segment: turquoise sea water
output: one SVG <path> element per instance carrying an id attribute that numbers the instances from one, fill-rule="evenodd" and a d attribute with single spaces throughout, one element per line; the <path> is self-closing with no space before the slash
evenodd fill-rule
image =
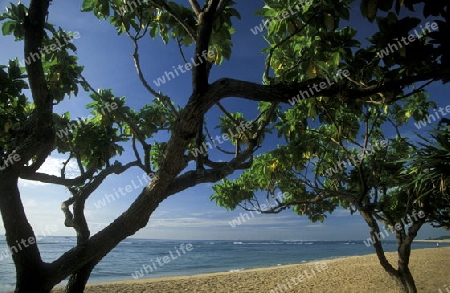
<path id="1" fill-rule="evenodd" d="M 362 240 L 358 241 L 245 241 L 241 240 L 231 241 L 205 241 L 194 240 L 190 241 L 127 239 L 121 243 L 103 259 L 93 271 L 89 283 L 99 283 L 103 282 L 172 276 L 180 276 L 214 272 L 222 272 L 300 263 L 324 260 L 347 256 L 362 255 L 374 253 L 374 248 L 366 246 Z M 45 237 L 38 244 L 45 261 L 50 262 L 75 245 L 75 237 Z M 13 290 L 15 282 L 15 270 L 10 255 L 5 258 L 6 244 L 2 235 L 0 241 L 0 292 L 5 292 Z M 436 243 L 413 243 L 413 249 L 426 248 L 436 248 Z M 385 241 L 385 251 L 396 251 L 395 241 Z M 440 246 L 450 246 L 448 243 Z"/>

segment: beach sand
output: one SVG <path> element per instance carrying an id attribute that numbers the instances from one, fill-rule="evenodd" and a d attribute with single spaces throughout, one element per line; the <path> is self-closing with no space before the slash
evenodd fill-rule
<path id="1" fill-rule="evenodd" d="M 290 292 L 343 292 L 347 293 L 378 292 L 382 293 L 399 292 L 397 285 L 382 268 L 376 256 L 372 255 L 349 257 L 295 265 L 288 265 L 271 268 L 266 268 L 234 272 L 206 274 L 187 277 L 172 277 L 156 279 L 148 279 L 89 285 L 84 292 L 91 293 L 110 293 L 114 292 L 127 293 L 170 293 L 187 292 L 218 293 L 275 292 L 279 293 Z M 419 292 L 431 292 L 438 293 L 440 288 L 445 293 L 444 285 L 450 286 L 450 247 L 442 247 L 438 248 L 412 250 L 410 265 Z M 387 253 L 388 258 L 396 268 L 396 253 Z M 287 279 L 303 276 L 302 282 Z M 51 292 L 61 293 L 63 290 L 55 290 Z M 314 267 L 317 263 L 323 266 Z M 278 287 L 278 291 L 270 291 Z M 323 269 L 326 263 L 327 268 Z"/>

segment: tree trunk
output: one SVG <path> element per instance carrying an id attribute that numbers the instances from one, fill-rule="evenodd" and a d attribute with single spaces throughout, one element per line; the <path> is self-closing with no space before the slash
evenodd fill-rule
<path id="1" fill-rule="evenodd" d="M 423 223 L 420 221 L 415 221 L 408 230 L 408 234 L 406 234 L 404 230 L 396 231 L 396 237 L 398 248 L 398 276 L 397 280 L 402 288 L 403 292 L 410 293 L 417 293 L 417 290 L 414 279 L 409 268 L 409 264 L 411 252 L 411 245 L 413 240 L 416 236 L 418 231 Z"/>
<path id="2" fill-rule="evenodd" d="M 380 263 L 387 273 L 397 281 L 402 292 L 409 293 L 417 293 L 417 289 L 412 275 L 409 269 L 409 261 L 411 250 L 412 239 L 416 236 L 410 237 L 406 236 L 403 230 L 401 231 L 396 231 L 396 235 L 398 248 L 398 269 L 395 269 L 386 258 L 384 252 L 382 245 L 380 241 L 375 241 L 373 245 L 374 245 L 378 259 L 379 259 Z M 371 230 L 370 235 L 376 239 L 376 234 L 380 232 L 379 226 L 370 211 L 359 210 L 362 216 L 370 228 Z M 416 229 L 420 228 L 420 224 L 418 223 L 413 225 Z M 415 225 L 419 225 L 419 227 L 415 227 Z"/>
<path id="3" fill-rule="evenodd" d="M 30 292 L 43 293 L 49 292 L 52 287 L 45 283 L 47 272 L 48 272 L 45 265 L 42 261 L 38 247 L 35 242 L 36 238 L 31 226 L 28 222 L 26 218 L 17 185 L 18 181 L 18 175 L 14 169 L 10 168 L 5 172 L 0 173 L 0 209 L 6 233 L 6 241 L 16 268 L 16 293 L 26 293 Z"/>
<path id="4" fill-rule="evenodd" d="M 91 273 L 97 263 L 88 263 L 76 272 L 73 274 L 71 276 L 68 283 L 65 288 L 65 293 L 75 293 L 84 292 L 85 287 L 89 279 Z"/>
<path id="5" fill-rule="evenodd" d="M 398 249 L 398 273 L 395 278 L 400 287 L 402 292 L 409 293 L 417 293 L 417 290 L 414 279 L 409 268 L 410 248 L 411 244 L 406 244 L 402 243 Z"/>
<path id="6" fill-rule="evenodd" d="M 20 270 L 21 266 L 16 264 L 16 270 L 17 274 L 16 281 L 17 279 L 16 288 L 14 293 L 27 293 L 31 292 L 36 293 L 49 293 L 54 286 L 46 282 L 49 276 L 46 272 L 45 265 L 43 265 L 37 268 L 30 268 L 28 267 L 24 270 Z"/>
<path id="7" fill-rule="evenodd" d="M 92 192 L 91 190 L 98 187 L 99 183 L 94 186 L 89 186 L 85 188 L 78 194 L 73 194 L 75 200 L 73 206 L 73 226 L 77 232 L 77 246 L 81 246 L 87 242 L 90 236 L 90 231 L 85 218 L 84 214 L 85 202 L 88 197 Z M 89 279 L 91 273 L 95 266 L 97 265 L 98 261 L 96 262 L 89 262 L 82 267 L 78 270 L 73 273 L 70 278 L 68 283 L 65 288 L 65 293 L 75 293 L 84 292 L 85 287 Z"/>
<path id="8" fill-rule="evenodd" d="M 402 292 L 409 293 L 417 293 L 417 289 L 412 275 L 408 267 L 402 268 L 399 267 L 399 274 L 396 278 L 396 279 L 399 284 L 401 288 Z"/>

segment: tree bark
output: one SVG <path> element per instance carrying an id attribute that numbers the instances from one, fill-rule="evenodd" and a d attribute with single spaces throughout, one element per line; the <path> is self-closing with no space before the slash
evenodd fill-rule
<path id="1" fill-rule="evenodd" d="M 414 221 L 406 234 L 404 230 L 396 231 L 396 237 L 398 248 L 398 269 L 399 275 L 398 282 L 401 284 L 403 292 L 410 293 L 417 293 L 417 288 L 413 277 L 411 272 L 409 268 L 409 264 L 411 252 L 411 245 L 413 240 L 417 235 L 417 233 L 423 224 L 423 220 L 419 218 Z"/>
<path id="2" fill-rule="evenodd" d="M 86 243 L 90 236 L 90 231 L 85 218 L 84 213 L 85 202 L 89 195 L 100 185 L 103 180 L 102 178 L 97 178 L 97 180 L 83 188 L 80 192 L 72 189 L 74 201 L 73 206 L 73 213 L 72 224 L 77 233 L 77 246 L 80 246 Z M 65 288 L 65 293 L 74 293 L 83 292 L 88 281 L 92 271 L 98 262 L 89 262 L 71 275 L 68 283 Z"/>
<path id="3" fill-rule="evenodd" d="M 19 190 L 17 186 L 18 180 L 18 175 L 16 170 L 11 168 L 4 172 L 0 173 L 0 180 L 2 188 L 0 188 L 0 209 L 6 233 L 6 241 L 16 268 L 16 293 L 24 293 L 29 292 L 46 293 L 50 291 L 53 285 L 46 283 L 48 272 L 41 258 L 37 244 L 35 243 L 36 238 L 31 226 L 27 220 L 21 200 Z"/>
<path id="4" fill-rule="evenodd" d="M 84 292 L 85 288 L 86 285 L 89 279 L 91 273 L 94 268 L 97 264 L 97 263 L 92 262 L 87 264 L 71 275 L 71 276 L 68 283 L 65 288 L 65 293 L 75 293 Z"/>
<path id="5" fill-rule="evenodd" d="M 417 290 L 414 279 L 409 268 L 409 264 L 411 249 L 411 242 L 407 241 L 405 234 L 403 231 L 397 231 L 398 253 L 398 273 L 396 279 L 398 283 L 401 288 L 402 292 L 409 293 L 417 293 Z"/>

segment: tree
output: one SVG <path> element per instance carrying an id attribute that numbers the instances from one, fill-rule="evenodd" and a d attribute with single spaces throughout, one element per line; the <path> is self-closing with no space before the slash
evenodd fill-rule
<path id="1" fill-rule="evenodd" d="M 270 19 L 266 38 L 268 42 L 266 69 L 262 84 L 227 78 L 210 81 L 210 70 L 231 57 L 233 21 L 240 16 L 232 0 L 209 0 L 201 5 L 195 0 L 190 0 L 187 7 L 175 2 L 155 0 L 140 1 L 84 0 L 82 9 L 109 21 L 119 33 L 127 35 L 134 46 L 133 58 L 138 76 L 143 86 L 156 99 L 138 111 L 128 108 L 125 97 L 116 97 L 111 89 L 95 90 L 83 76 L 83 69 L 70 52 L 77 50 L 73 44 L 59 50 L 42 50 L 58 41 L 75 36 L 46 22 L 51 0 L 31 0 L 28 8 L 24 4 L 12 5 L 1 17 L 3 35 L 14 35 L 17 41 L 24 41 L 25 69 L 14 59 L 0 69 L 1 122 L 5 129 L 0 135 L 2 143 L 0 207 L 8 246 L 12 246 L 19 240 L 36 238 L 23 208 L 17 183 L 20 178 L 62 185 L 68 188 L 73 196 L 61 205 L 66 218 L 65 225 L 74 228 L 77 233 L 77 246 L 50 263 L 43 262 L 37 244 L 13 254 L 17 275 L 16 292 L 48 292 L 63 279 L 71 277 L 65 292 L 81 292 L 94 266 L 121 241 L 147 225 L 150 216 L 165 198 L 201 183 L 216 182 L 239 170 L 257 166 L 254 156 L 263 143 L 265 134 L 275 126 L 288 138 L 288 147 L 301 143 L 301 138 L 309 138 L 308 119 L 319 117 L 333 131 L 332 119 L 340 119 L 336 143 L 355 136 L 360 123 L 355 119 L 370 105 L 385 105 L 403 101 L 418 111 L 415 118 L 422 118 L 428 105 L 421 94 L 424 87 L 434 81 L 448 81 L 448 41 L 446 37 L 448 5 L 425 1 L 424 14 L 445 19 L 438 21 L 439 29 L 428 34 L 429 38 L 414 42 L 404 50 L 387 55 L 381 62 L 376 53 L 396 37 L 402 36 L 418 24 L 419 20 L 411 17 L 397 18 L 406 9 L 413 10 L 416 1 L 396 1 L 396 11 L 377 19 L 381 31 L 374 34 L 368 48 L 355 50 L 360 44 L 355 38 L 356 29 L 340 26 L 340 19 L 348 19 L 351 0 L 302 3 L 290 17 L 278 16 L 289 7 L 289 1 L 268 1 L 259 14 Z M 155 90 L 146 80 L 140 58 L 140 41 L 148 35 L 153 39 L 159 34 L 166 44 L 170 39 L 176 40 L 183 57 L 185 47 L 194 48 L 193 58 L 203 58 L 201 63 L 192 67 L 192 92 L 186 94 L 186 105 L 176 106 L 168 96 Z M 91 237 L 84 213 L 84 203 L 108 175 L 123 173 L 131 167 L 137 167 L 151 175 L 152 180 L 128 208 L 103 230 Z M 219 127 L 223 132 L 247 123 L 251 126 L 231 140 L 236 145 L 235 152 L 225 152 L 223 160 L 212 161 L 207 150 L 198 153 L 210 137 L 204 115 L 216 105 L 223 113 Z M 52 107 L 71 95 L 77 95 L 80 88 L 89 91 L 93 102 L 88 105 L 95 117 L 84 121 L 70 120 L 69 113 L 57 114 Z M 251 120 L 240 113 L 231 113 L 219 102 L 230 97 L 253 101 L 258 112 Z M 67 159 L 59 177 L 40 173 L 39 169 L 53 150 L 66 154 Z M 376 6 L 373 1 L 362 1 L 363 14 L 372 21 L 379 10 L 390 11 L 393 2 Z M 120 156 L 126 144 L 130 144 L 137 160 L 127 163 L 111 162 L 114 156 Z M 81 174 L 75 178 L 66 178 L 65 166 L 71 159 L 77 163 Z M 160 131 L 170 131 L 170 140 L 154 143 L 148 142 Z M 341 117 L 326 117 L 326 109 L 336 108 Z M 284 104 L 292 103 L 294 96 L 298 102 L 293 110 L 284 112 Z M 250 190 L 239 194 L 238 202 L 251 196 Z M 419 83 L 418 89 L 405 95 L 408 87 Z M 333 150 L 337 154 L 338 147 L 327 150 L 329 166 Z M 330 210 L 334 203 L 315 206 L 316 213 L 325 205 Z M 67 136 L 55 131 L 69 126 Z M 31 93 L 31 100 L 23 93 L 28 87 Z M 285 127 L 276 122 L 278 118 L 285 119 Z M 310 93 L 300 102 L 299 93 Z M 342 69 L 330 83 L 330 76 Z M 195 169 L 188 166 L 189 162 L 195 162 Z M 352 122 L 345 121 L 348 115 Z"/>
<path id="2" fill-rule="evenodd" d="M 366 245 L 373 245 L 382 267 L 397 280 L 403 292 L 417 292 L 409 266 L 411 244 L 420 228 L 426 223 L 448 227 L 449 212 L 448 179 L 448 130 L 435 135 L 436 143 L 429 142 L 426 146 L 402 135 L 401 128 L 412 115 L 417 121 L 430 119 L 427 114 L 430 107 L 437 107 L 434 102 L 429 101 L 423 89 L 435 79 L 431 79 L 427 82 L 418 83 L 415 89 L 408 92 L 393 87 L 389 95 L 377 94 L 366 100 L 350 95 L 333 97 L 319 92 L 315 100 L 310 99 L 308 91 L 290 99 L 290 104 L 294 107 L 278 113 L 279 121 L 274 125 L 279 137 L 284 137 L 286 143 L 255 158 L 252 167 L 235 180 L 224 180 L 213 188 L 215 193 L 210 197 L 219 205 L 228 209 L 234 209 L 238 206 L 246 210 L 264 213 L 276 213 L 292 208 L 298 215 L 306 215 L 312 221 L 324 221 L 326 215 L 339 207 L 349 209 L 351 213 L 359 212 L 369 227 L 371 236 Z M 270 23 L 267 39 L 270 45 L 268 60 L 272 62 L 276 78 L 286 80 L 299 78 L 297 70 L 291 69 L 298 64 L 302 64 L 305 77 L 329 76 L 339 68 L 330 69 L 336 59 L 336 66 L 349 54 L 348 69 L 352 74 L 348 82 L 365 86 L 376 84 L 375 80 L 393 81 L 402 76 L 408 78 L 416 66 L 416 77 L 426 72 L 424 59 L 439 66 L 446 64 L 448 57 L 435 58 L 445 45 L 434 46 L 437 33 L 429 32 L 429 40 L 401 46 L 391 46 L 396 42 L 402 40 L 421 20 L 410 17 L 396 19 L 402 5 L 412 9 L 412 4 L 407 1 L 396 1 L 396 13 L 389 11 L 386 17 L 377 17 L 379 29 L 369 40 L 371 45 L 354 53 L 333 45 L 334 39 L 328 40 L 316 31 L 312 35 L 320 35 L 317 41 L 288 33 L 286 36 L 271 34 L 271 29 L 276 30 L 282 23 Z M 398 248 L 398 267 L 394 268 L 385 257 L 382 241 L 388 234 L 387 227 L 396 237 Z M 449 19 L 448 6 L 424 1 L 423 13 L 425 17 L 432 15 Z M 370 21 L 376 18 L 377 6 L 375 1 L 361 1 L 361 11 Z M 393 1 L 387 1 L 378 7 L 385 12 L 391 9 Z M 266 16 L 277 14 L 271 6 L 262 10 L 261 14 Z M 324 9 L 324 22 L 332 23 L 328 15 L 336 14 Z M 276 59 L 274 51 L 280 47 L 284 47 Z M 316 47 L 322 48 L 322 54 L 331 54 L 323 58 Z M 277 195 L 279 190 L 285 195 L 281 200 Z M 356 31 L 347 30 L 351 38 Z M 331 45 L 325 51 L 323 43 Z M 442 82 L 448 82 L 448 77 L 443 77 Z M 287 31 L 291 24 L 285 23 Z M 438 20 L 440 27 L 445 22 Z M 355 40 L 351 39 L 343 42 L 349 43 Z M 383 232 L 380 223 L 386 227 Z M 386 56 L 379 52 L 388 52 Z M 333 54 L 340 56 L 333 59 Z"/>

